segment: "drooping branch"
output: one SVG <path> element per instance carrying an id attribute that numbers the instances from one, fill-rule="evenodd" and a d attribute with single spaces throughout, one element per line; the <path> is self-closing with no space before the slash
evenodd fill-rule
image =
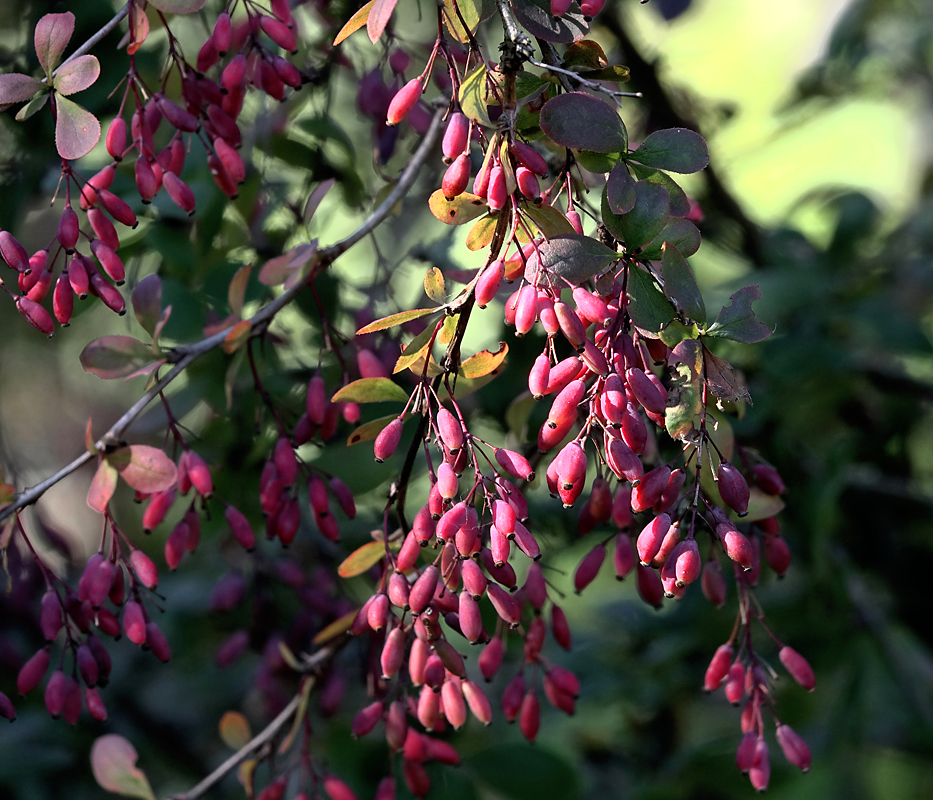
<path id="1" fill-rule="evenodd" d="M 441 131 L 444 107 L 435 112 L 429 128 L 408 164 L 401 174 L 396 185 L 385 199 L 355 231 L 342 240 L 317 252 L 308 281 L 322 272 L 340 256 L 376 229 L 387 217 L 395 205 L 412 187 Z M 105 452 L 122 445 L 124 433 L 149 404 L 197 358 L 223 344 L 233 326 L 193 344 L 172 349 L 173 368 L 123 414 L 95 444 L 97 449 Z M 0 510 L 0 522 L 23 508 L 36 502 L 45 492 L 95 458 L 95 453 L 85 452 L 70 463 L 36 485 L 21 492 L 11 504 Z M 262 329 L 306 287 L 307 281 L 298 281 L 248 319 L 252 332 Z"/>

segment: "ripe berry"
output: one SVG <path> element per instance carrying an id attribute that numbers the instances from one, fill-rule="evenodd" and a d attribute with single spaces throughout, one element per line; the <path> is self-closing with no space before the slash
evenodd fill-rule
<path id="1" fill-rule="evenodd" d="M 392 126 L 399 124 L 410 112 L 421 96 L 423 89 L 420 79 L 416 78 L 405 84 L 395 95 L 390 102 L 387 113 L 387 125 Z"/>

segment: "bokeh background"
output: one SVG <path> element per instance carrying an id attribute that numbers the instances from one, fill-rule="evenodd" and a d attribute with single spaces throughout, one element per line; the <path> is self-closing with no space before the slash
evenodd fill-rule
<path id="1" fill-rule="evenodd" d="M 711 143 L 712 169 L 685 184 L 704 209 L 703 247 L 691 261 L 711 309 L 751 282 L 765 295 L 755 308 L 776 333 L 761 345 L 721 351 L 745 373 L 754 402 L 733 428 L 780 469 L 788 488 L 781 523 L 795 560 L 784 581 L 765 573 L 758 593 L 773 629 L 814 664 L 819 687 L 809 695 L 784 677 L 775 688 L 779 712 L 811 744 L 814 768 L 805 776 L 786 764 L 772 739 L 772 797 L 872 799 L 933 797 L 933 605 L 928 588 L 933 563 L 933 12 L 928 0 L 786 0 L 779 5 L 738 0 L 610 0 L 594 35 L 647 96 L 623 105 L 633 140 L 655 127 L 688 124 Z M 483 731 L 473 721 L 453 737 L 465 760 L 459 769 L 433 770 L 436 798 L 743 798 L 753 792 L 732 761 L 740 736 L 737 710 L 700 689 L 707 660 L 732 629 L 734 605 L 717 612 L 695 590 L 657 614 L 639 601 L 633 585 L 605 574 L 582 595 L 563 602 L 574 629 L 574 651 L 554 657 L 578 672 L 585 686 L 573 719 L 547 708 L 538 742 L 533 748 L 501 720 Z M 114 677 L 104 694 L 111 720 L 72 727 L 49 719 L 38 696 L 19 702 L 20 720 L 0 729 L 0 795 L 20 800 L 100 798 L 86 761 L 93 738 L 111 730 L 131 738 L 159 797 L 188 788 L 228 753 L 216 732 L 223 711 L 244 710 L 257 730 L 268 707 L 256 696 L 256 677 L 272 633 L 300 613 L 300 604 L 227 545 L 216 511 L 199 552 L 161 584 L 168 612 L 159 619 L 176 655 L 167 667 L 125 643 L 113 647 Z M 309 4 L 300 12 L 308 43 L 298 57 L 319 72 L 317 84 L 285 107 L 256 104 L 246 150 L 272 187 L 251 180 L 231 210 L 193 157 L 187 175 L 200 200 L 195 222 L 159 202 L 124 246 L 131 284 L 158 270 L 173 311 L 166 338 L 190 342 L 212 315 L 224 316 L 227 284 L 236 269 L 313 235 L 333 242 L 363 217 L 383 183 L 372 166 L 372 123 L 355 104 L 359 79 L 385 57 L 360 35 L 344 45 L 352 66 L 334 66 L 313 49 L 334 37 L 318 7 L 342 21 L 358 3 Z M 141 391 L 143 381 L 105 382 L 81 371 L 76 357 L 88 340 L 107 333 L 142 334 L 135 322 L 94 306 L 48 341 L 27 326 L 7 301 L 0 304 L 0 462 L 8 481 L 29 486 L 81 452 L 88 417 L 101 433 Z M 463 251 L 463 229 L 445 229 L 422 211 L 426 194 L 439 183 L 439 162 L 383 232 L 342 260 L 319 286 L 328 314 L 352 334 L 352 310 L 374 299 L 376 311 L 423 302 L 417 286 L 430 262 L 450 271 L 476 265 Z M 217 472 L 218 493 L 256 513 L 255 480 L 273 438 L 245 374 L 230 376 L 228 357 L 212 353 L 174 388 L 172 401 Z M 8 113 L 0 117 L 0 225 L 17 233 L 30 251 L 45 245 L 58 218 L 47 204 L 57 181 L 51 124 L 43 113 L 20 125 Z M 373 465 L 368 451 L 337 446 L 306 454 L 343 477 L 359 494 L 361 515 L 343 526 L 344 549 L 312 547 L 309 528 L 291 555 L 315 583 L 378 523 L 387 470 Z M 101 524 L 84 504 L 90 470 L 52 489 L 26 523 L 56 571 L 73 576 L 96 546 Z M 336 717 L 314 716 L 315 753 L 365 798 L 387 766 L 380 741 L 350 742 L 348 719 L 364 698 L 354 681 L 363 647 L 349 647 L 340 657 L 337 671 L 351 679 Z M 288 344 L 264 352 L 269 389 L 297 409 L 321 342 L 318 312 L 309 301 L 283 316 L 275 328 Z M 0 71 L 33 71 L 32 25 L 44 12 L 70 10 L 77 16 L 76 43 L 93 33 L 118 7 L 108 2 L 30 3 L 8 0 L 0 8 Z M 13 696 L 17 667 L 40 645 L 34 623 L 40 586 L 12 552 L 10 592 L 0 600 L 0 688 Z M 511 339 L 510 368 L 471 400 L 480 426 L 495 441 L 522 431 L 522 409 L 505 415 L 539 346 Z M 576 539 L 574 518 L 537 491 L 532 504 L 553 566 L 569 573 L 592 543 Z M 126 68 L 114 34 L 98 47 L 104 77 L 79 99 L 107 121 L 116 109 L 107 96 Z M 209 613 L 212 588 L 231 569 L 247 575 L 256 595 L 229 613 Z M 429 37 L 414 0 L 400 0 L 399 45 L 412 51 Z M 306 228 L 295 219 L 310 186 L 331 176 L 342 184 Z M 217 647 L 238 628 L 250 631 L 251 650 L 224 671 L 213 663 Z M 491 307 L 470 343 L 485 346 L 507 337 Z M 384 173 L 397 174 L 418 140 L 403 130 Z M 138 439 L 159 443 L 162 418 L 152 413 L 131 430 Z M 178 33 L 194 53 L 206 30 L 197 19 L 180 21 Z M 158 74 L 162 43 L 156 38 L 139 55 L 144 74 Z M 362 577 L 339 589 L 358 603 L 369 593 Z M 117 509 L 127 531 L 140 512 L 123 497 Z M 252 280 L 247 299 L 257 308 L 267 290 Z M 211 796 L 243 796 L 232 778 Z M 158 559 L 166 530 L 143 543 Z M 97 150 L 85 159 L 89 175 L 105 161 Z M 224 381 L 237 400 L 228 408 Z"/>

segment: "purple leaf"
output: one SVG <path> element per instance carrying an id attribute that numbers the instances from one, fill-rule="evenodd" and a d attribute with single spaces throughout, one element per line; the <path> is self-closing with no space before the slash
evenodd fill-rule
<path id="1" fill-rule="evenodd" d="M 86 109 L 63 96 L 57 96 L 55 100 L 57 113 L 56 130 L 56 145 L 59 155 L 65 160 L 76 160 L 88 154 L 96 145 L 99 140 L 101 130 L 99 120 Z"/>
<path id="2" fill-rule="evenodd" d="M 59 63 L 62 55 L 73 34 L 75 25 L 75 18 L 71 11 L 59 14 L 48 14 L 40 18 L 36 26 L 34 39 L 37 56 L 45 74 L 49 77 Z"/>
<path id="3" fill-rule="evenodd" d="M 28 100 L 46 86 L 41 81 L 26 75 L 18 73 L 0 75 L 0 104 L 7 105 Z"/>
<path id="4" fill-rule="evenodd" d="M 131 445 L 107 456 L 107 460 L 112 464 L 123 479 L 133 488 L 144 493 L 163 491 L 174 486 L 177 480 L 177 469 L 175 464 L 160 448 L 144 445 Z"/>
<path id="5" fill-rule="evenodd" d="M 85 347 L 79 357 L 84 370 L 104 379 L 114 379 L 130 375 L 156 360 L 149 346 L 131 336 L 111 335 L 94 340 Z"/>
<path id="6" fill-rule="evenodd" d="M 616 109 L 604 101 L 582 92 L 570 92 L 553 98 L 545 103 L 540 112 L 540 127 L 553 142 L 564 147 L 602 153 L 617 153 L 627 151 L 627 133 Z"/>
<path id="7" fill-rule="evenodd" d="M 100 65 L 97 58 L 92 55 L 83 55 L 63 65 L 53 80 L 54 89 L 60 95 L 70 95 L 88 88 L 96 81 L 100 73 Z"/>
<path id="8" fill-rule="evenodd" d="M 135 315 L 142 328 L 152 336 L 161 315 L 162 291 L 161 280 L 158 275 L 153 274 L 142 279 L 133 290 L 131 300 Z"/>

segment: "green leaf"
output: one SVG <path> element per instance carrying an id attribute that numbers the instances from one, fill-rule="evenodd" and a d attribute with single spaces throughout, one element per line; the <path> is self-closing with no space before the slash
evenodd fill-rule
<path id="1" fill-rule="evenodd" d="M 401 372 L 412 364 L 422 355 L 426 353 L 434 335 L 436 325 L 428 324 L 423 331 L 419 334 L 406 345 L 404 350 L 397 360 L 393 369 L 393 373 Z"/>
<path id="2" fill-rule="evenodd" d="M 702 325 L 706 323 L 706 311 L 705 304 L 694 276 L 686 260 L 675 245 L 668 243 L 662 246 L 662 277 L 665 294 L 686 317 Z"/>
<path id="3" fill-rule="evenodd" d="M 581 73 L 581 77 L 590 80 L 603 80 L 618 83 L 628 82 L 630 79 L 630 71 L 628 67 L 620 65 L 610 65 L 599 69 L 591 71 L 585 71 Z"/>
<path id="4" fill-rule="evenodd" d="M 627 150 L 627 134 L 623 123 L 616 109 L 606 102 L 583 92 L 571 92 L 549 99 L 540 111 L 540 124 L 543 131 L 553 142 L 564 147 L 603 153 L 623 152 Z"/>
<path id="5" fill-rule="evenodd" d="M 98 784 L 108 792 L 149 800 L 155 800 L 155 796 L 144 773 L 135 766 L 139 756 L 132 744 L 124 737 L 114 734 L 107 734 L 98 738 L 91 748 L 90 759 L 93 775 Z"/>
<path id="6" fill-rule="evenodd" d="M 131 300 L 137 321 L 150 336 L 154 336 L 156 327 L 159 321 L 162 311 L 162 286 L 160 277 L 155 274 L 147 276 L 140 281 L 132 291 Z"/>
<path id="7" fill-rule="evenodd" d="M 484 248 L 489 245 L 494 237 L 496 228 L 498 224 L 498 215 L 489 215 L 477 221 L 468 234 L 465 243 L 467 248 L 472 251 L 477 251 Z"/>
<path id="8" fill-rule="evenodd" d="M 669 128 L 651 133 L 630 156 L 634 160 L 648 166 L 684 174 L 698 172 L 709 164 L 709 154 L 706 142 L 699 134 L 684 128 Z"/>
<path id="9" fill-rule="evenodd" d="M 96 145 L 99 140 L 101 130 L 99 120 L 88 111 L 68 98 L 60 95 L 55 98 L 57 116 L 55 133 L 56 145 L 59 155 L 66 160 L 76 160 L 88 154 Z"/>
<path id="10" fill-rule="evenodd" d="M 628 273 L 627 292 L 629 299 L 629 314 L 637 328 L 656 335 L 666 325 L 677 316 L 676 310 L 649 274 L 641 268 L 631 265 Z"/>
<path id="11" fill-rule="evenodd" d="M 365 423 L 354 430 L 347 439 L 347 445 L 351 446 L 362 442 L 374 440 L 378 435 L 389 423 L 398 418 L 398 414 L 393 414 Z"/>
<path id="12" fill-rule="evenodd" d="M 161 11 L 167 13 L 188 14 L 198 11 L 205 6 L 207 0 L 149 0 L 150 4 Z"/>
<path id="13" fill-rule="evenodd" d="M 667 406 L 665 410 L 665 426 L 670 436 L 675 439 L 683 439 L 689 436 L 695 428 L 703 407 L 702 400 L 701 384 L 699 380 L 691 378 L 691 370 L 686 366 L 680 364 L 677 368 L 680 377 L 675 380 L 668 393 Z"/>
<path id="14" fill-rule="evenodd" d="M 48 101 L 51 95 L 48 91 L 33 98 L 18 111 L 15 118 L 18 122 L 22 122 L 28 119 L 43 108 Z"/>
<path id="15" fill-rule="evenodd" d="M 461 109 L 466 116 L 478 122 L 486 127 L 495 128 L 488 114 L 486 90 L 486 69 L 484 65 L 480 65 L 475 69 L 462 81 L 458 97 Z"/>
<path id="16" fill-rule="evenodd" d="M 569 44 L 583 38 L 588 32 L 588 24 L 576 6 L 557 19 L 550 14 L 550 0 L 512 0 L 512 7 L 517 21 L 531 36 L 555 43 Z"/>
<path id="17" fill-rule="evenodd" d="M 751 305 L 762 296 L 758 285 L 751 285 L 741 289 L 731 296 L 729 305 L 722 308 L 716 320 L 705 333 L 709 336 L 728 339 L 744 343 L 756 343 L 769 337 L 772 332 L 761 322 L 757 319 Z"/>
<path id="18" fill-rule="evenodd" d="M 51 77 L 52 73 L 59 64 L 61 57 L 73 34 L 75 25 L 75 16 L 70 12 L 56 14 L 46 14 L 38 20 L 34 35 L 34 42 L 37 55 L 41 66 L 47 77 Z"/>
<path id="19" fill-rule="evenodd" d="M 430 197 L 428 203 L 431 213 L 440 221 L 450 225 L 459 225 L 464 224 L 485 214 L 488 210 L 486 202 L 483 198 L 466 192 L 452 199 L 445 198 L 442 189 L 437 189 Z"/>
<path id="20" fill-rule="evenodd" d="M 444 304 L 446 300 L 445 281 L 442 273 L 436 266 L 432 266 L 426 273 L 424 277 L 424 287 L 426 295 L 432 300 L 439 304 Z"/>
<path id="21" fill-rule="evenodd" d="M 362 335 L 382 330 L 403 324 L 403 323 L 440 311 L 436 308 L 424 308 L 422 309 L 416 309 L 400 312 L 380 319 L 370 323 L 357 331 L 357 335 Z"/>
<path id="22" fill-rule="evenodd" d="M 114 379 L 128 376 L 151 364 L 155 360 L 149 346 L 131 336 L 111 335 L 94 340 L 85 347 L 79 357 L 84 370 L 104 379 Z"/>
<path id="23" fill-rule="evenodd" d="M 483 377 L 499 369 L 508 354 L 509 348 L 505 342 L 499 342 L 499 349 L 495 352 L 483 350 L 473 355 L 461 364 L 458 374 L 467 379 Z"/>
<path id="24" fill-rule="evenodd" d="M 659 337 L 663 343 L 672 348 L 676 346 L 683 341 L 694 340 L 699 334 L 699 328 L 693 323 L 685 324 L 675 318 L 659 331 Z"/>
<path id="25" fill-rule="evenodd" d="M 614 214 L 621 215 L 629 212 L 634 208 L 636 201 L 635 182 L 625 163 L 617 163 L 611 170 L 605 189 L 606 196 L 609 208 Z"/>
<path id="26" fill-rule="evenodd" d="M 347 402 L 368 403 L 388 401 L 407 402 L 408 394 L 403 388 L 388 378 L 382 377 L 374 377 L 355 380 L 339 389 L 332 398 L 332 402 Z"/>
<path id="27" fill-rule="evenodd" d="M 511 401 L 505 412 L 505 421 L 507 430 L 517 436 L 520 442 L 526 439 L 526 426 L 536 402 L 530 391 L 526 390 Z"/>
<path id="28" fill-rule="evenodd" d="M 547 272 L 565 279 L 575 286 L 593 277 L 619 258 L 618 254 L 598 241 L 588 236 L 573 233 L 556 236 L 540 244 L 535 252 L 529 257 L 524 273 L 526 281 L 537 285 L 538 279 L 544 280 Z"/>
<path id="29" fill-rule="evenodd" d="M 636 202 L 632 210 L 624 215 L 614 214 L 608 205 L 608 198 L 604 199 L 601 210 L 604 224 L 615 238 L 623 242 L 630 253 L 650 241 L 662 231 L 669 218 L 669 196 L 666 189 L 659 184 L 647 181 L 637 181 L 635 185 Z"/>
<path id="30" fill-rule="evenodd" d="M 367 24 L 368 19 L 376 0 L 370 0 L 364 6 L 359 9 L 341 29 L 333 41 L 333 46 L 337 46 L 345 39 L 353 33 Z"/>
<path id="31" fill-rule="evenodd" d="M 695 225 L 688 220 L 677 218 L 671 218 L 660 233 L 650 242 L 644 246 L 640 252 L 639 257 L 650 260 L 662 259 L 662 249 L 665 242 L 678 248 L 684 256 L 690 256 L 696 253 L 701 243 L 701 234 Z"/>
<path id="32" fill-rule="evenodd" d="M 586 150 L 577 150 L 574 154 L 576 159 L 581 166 L 585 169 L 596 174 L 603 174 L 611 171 L 620 160 L 621 154 L 617 153 L 606 154 L 602 153 L 597 153 Z"/>
<path id="33" fill-rule="evenodd" d="M 563 67 L 569 69 L 575 66 L 579 66 L 589 70 L 599 70 L 608 64 L 608 59 L 602 48 L 597 42 L 590 40 L 581 40 L 569 46 L 563 56 Z"/>
<path id="34" fill-rule="evenodd" d="M 8 105 L 28 100 L 39 91 L 48 88 L 41 81 L 30 76 L 18 73 L 0 74 L 0 105 Z"/>
<path id="35" fill-rule="evenodd" d="M 112 464 L 123 479 L 133 488 L 141 492 L 148 493 L 166 490 L 174 486 L 177 480 L 177 467 L 162 449 L 146 445 L 130 445 L 106 456 L 107 460 Z"/>
<path id="36" fill-rule="evenodd" d="M 88 88 L 96 81 L 100 73 L 100 65 L 98 59 L 92 55 L 82 55 L 63 65 L 54 78 L 53 86 L 58 95 L 70 95 Z"/>
<path id="37" fill-rule="evenodd" d="M 106 459 L 101 459 L 89 488 L 87 499 L 88 506 L 97 513 L 104 513 L 116 489 L 118 474 L 116 468 Z"/>
<path id="38" fill-rule="evenodd" d="M 444 0 L 443 18 L 447 27 L 455 39 L 463 44 L 470 41 L 469 33 L 475 31 L 481 19 L 481 2 L 477 0 L 456 0 L 456 5 L 459 10 L 460 14 L 454 9 L 454 0 Z M 461 21 L 461 17 L 466 23 L 466 29 Z"/>
<path id="39" fill-rule="evenodd" d="M 553 206 L 545 205 L 536 206 L 530 202 L 522 206 L 522 210 L 535 224 L 542 236 L 549 239 L 564 234 L 574 234 L 575 230 L 566 216 Z"/>
<path id="40" fill-rule="evenodd" d="M 351 578 L 362 574 L 386 556 L 386 546 L 384 541 L 371 541 L 357 548 L 354 552 L 347 556 L 337 569 L 338 575 L 343 578 Z"/>

